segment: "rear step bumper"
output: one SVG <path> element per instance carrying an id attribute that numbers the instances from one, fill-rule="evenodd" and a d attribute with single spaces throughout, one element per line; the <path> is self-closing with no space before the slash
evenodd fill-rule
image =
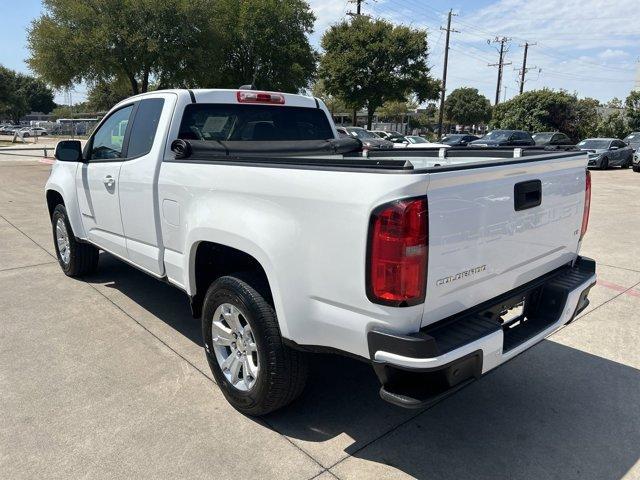
<path id="1" fill-rule="evenodd" d="M 589 303 L 587 296 L 596 279 L 594 260 L 579 256 L 573 266 L 566 266 L 465 312 L 430 325 L 411 335 L 399 335 L 376 331 L 368 332 L 369 354 L 382 385 L 380 392 L 382 398 L 402 407 L 419 408 L 427 406 L 452 393 L 531 347 L 562 326 L 571 322 Z M 502 320 L 505 311 L 523 305 L 521 315 L 506 322 Z"/>

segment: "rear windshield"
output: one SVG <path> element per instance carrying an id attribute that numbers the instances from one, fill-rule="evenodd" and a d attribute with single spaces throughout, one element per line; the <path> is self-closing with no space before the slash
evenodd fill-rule
<path id="1" fill-rule="evenodd" d="M 185 109 L 180 128 L 179 138 L 187 140 L 226 141 L 285 141 L 308 140 L 322 140 L 334 138 L 331 127 L 323 110 L 315 108 L 295 107 L 287 107 L 268 105 L 213 104 L 190 104 Z"/>

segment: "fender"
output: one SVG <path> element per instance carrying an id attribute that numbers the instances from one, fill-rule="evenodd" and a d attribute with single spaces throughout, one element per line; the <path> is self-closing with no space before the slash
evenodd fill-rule
<path id="1" fill-rule="evenodd" d="M 75 237 L 83 240 L 87 238 L 84 229 L 81 215 L 78 203 L 75 179 L 77 169 L 79 164 L 75 162 L 64 162 L 56 161 L 52 167 L 51 173 L 45 187 L 45 194 L 49 191 L 55 191 L 63 198 L 68 217 Z"/>
<path id="2" fill-rule="evenodd" d="M 284 213 L 277 205 L 256 201 L 245 197 L 241 201 L 223 192 L 211 192 L 203 199 L 199 199 L 185 215 L 186 224 L 190 227 L 186 235 L 183 260 L 184 288 L 189 295 L 196 294 L 195 277 L 195 263 L 197 248 L 201 242 L 217 243 L 243 252 L 253 257 L 262 267 L 267 277 L 283 336 L 288 337 L 287 319 L 282 292 L 283 279 L 279 278 L 274 267 L 276 260 L 281 264 L 291 260 L 290 240 L 295 234 L 295 220 L 289 215 Z M 265 225 L 264 219 L 269 219 L 269 226 Z M 215 211 L 210 207 L 215 205 Z"/>

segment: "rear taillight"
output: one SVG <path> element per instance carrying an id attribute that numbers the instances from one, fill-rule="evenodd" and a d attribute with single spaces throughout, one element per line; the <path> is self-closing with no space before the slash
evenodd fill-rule
<path id="1" fill-rule="evenodd" d="M 242 90 L 237 92 L 237 98 L 238 102 L 243 103 L 261 103 L 280 104 L 284 104 L 285 100 L 284 95 L 277 93 L 273 93 L 250 91 L 246 91 Z"/>
<path id="2" fill-rule="evenodd" d="M 367 283 L 367 295 L 372 302 L 396 306 L 409 306 L 424 302 L 426 284 L 428 249 L 428 217 L 427 198 L 411 199 L 395 201 L 377 208 L 371 216 L 369 236 Z"/>
<path id="3" fill-rule="evenodd" d="M 588 227 L 588 222 L 590 213 L 591 195 L 591 175 L 589 170 L 586 170 L 585 191 L 585 198 L 583 214 L 581 230 L 580 239 L 581 241 L 584 236 Z"/>

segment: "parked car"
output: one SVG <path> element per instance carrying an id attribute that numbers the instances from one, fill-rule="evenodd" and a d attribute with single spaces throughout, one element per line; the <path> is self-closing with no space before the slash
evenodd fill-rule
<path id="1" fill-rule="evenodd" d="M 30 137 L 47 136 L 49 132 L 45 129 L 40 127 L 24 127 L 19 130 L 18 133 L 22 138 Z"/>
<path id="2" fill-rule="evenodd" d="M 371 363 L 382 384 L 381 397 L 397 405 L 414 408 L 429 405 L 520 354 L 574 319 L 588 305 L 587 294 L 596 281 L 595 262 L 578 255 L 588 224 L 591 184 L 581 151 L 572 156 L 549 153 L 523 160 L 504 150 L 495 150 L 497 161 L 470 153 L 441 169 L 438 156 L 402 158 L 405 152 L 377 150 L 367 159 L 358 154 L 361 142 L 338 138 L 330 112 L 322 102 L 302 95 L 244 90 L 179 90 L 148 92 L 122 101 L 108 112 L 91 135 L 84 150 L 78 140 L 59 141 L 45 191 L 56 257 L 63 272 L 71 278 L 96 271 L 101 249 L 184 291 L 189 297 L 193 315 L 201 319 L 205 358 L 222 393 L 235 408 L 248 415 L 263 415 L 289 404 L 304 390 L 308 351 L 339 351 Z M 70 299 L 52 298 L 49 307 L 53 309 Z M 532 356 L 512 368 L 531 367 Z"/>
<path id="3" fill-rule="evenodd" d="M 442 138 L 439 142 L 451 146 L 465 146 L 471 142 L 479 139 L 479 137 L 474 135 L 468 134 L 449 134 Z"/>
<path id="4" fill-rule="evenodd" d="M 440 148 L 444 147 L 448 148 L 450 146 L 442 143 L 433 143 L 422 137 L 410 135 L 408 136 L 393 137 L 391 140 L 394 144 L 394 148 L 410 148 L 414 149 L 425 148 Z"/>
<path id="5" fill-rule="evenodd" d="M 362 143 L 363 147 L 370 149 L 389 149 L 394 148 L 393 142 L 379 137 L 372 132 L 360 127 L 345 127 L 346 132 L 353 137 L 359 139 Z"/>
<path id="6" fill-rule="evenodd" d="M 640 132 L 633 132 L 623 139 L 623 143 L 624 142 L 631 147 L 634 151 L 638 151 L 640 148 Z"/>
<path id="7" fill-rule="evenodd" d="M 571 146 L 576 144 L 565 134 L 560 132 L 538 132 L 532 135 L 532 137 L 536 146 L 547 146 L 551 147 L 556 146 L 560 147 L 563 146 Z"/>
<path id="8" fill-rule="evenodd" d="M 351 138 L 351 136 L 344 127 L 336 127 L 336 129 L 339 138 Z"/>
<path id="9" fill-rule="evenodd" d="M 633 159 L 633 149 L 621 140 L 612 138 L 592 138 L 583 140 L 577 144 L 577 148 L 588 153 L 588 166 L 602 169 L 606 169 L 612 166 L 619 166 L 622 168 L 627 168 L 632 165 Z"/>
<path id="10" fill-rule="evenodd" d="M 13 134 L 17 127 L 13 125 L 5 125 L 1 127 L 0 128 L 0 134 L 7 135 L 13 135 Z"/>
<path id="11" fill-rule="evenodd" d="M 478 147 L 521 146 L 532 146 L 536 144 L 528 132 L 520 130 L 493 130 L 480 139 L 469 142 L 467 146 Z"/>
<path id="12" fill-rule="evenodd" d="M 402 137 L 403 135 L 400 133 L 396 131 L 388 131 L 376 130 L 372 130 L 371 132 L 383 139 L 391 140 L 394 138 Z"/>

